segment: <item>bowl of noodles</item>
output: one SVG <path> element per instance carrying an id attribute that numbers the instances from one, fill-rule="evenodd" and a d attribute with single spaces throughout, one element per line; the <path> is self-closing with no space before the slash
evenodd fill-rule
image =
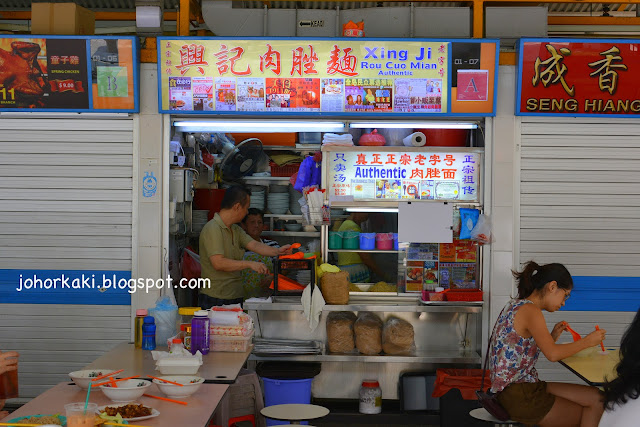
<path id="1" fill-rule="evenodd" d="M 66 417 L 58 414 L 52 415 L 35 415 L 19 417 L 9 420 L 8 424 L 14 423 L 19 424 L 33 424 L 51 426 L 62 426 L 66 425 Z"/>

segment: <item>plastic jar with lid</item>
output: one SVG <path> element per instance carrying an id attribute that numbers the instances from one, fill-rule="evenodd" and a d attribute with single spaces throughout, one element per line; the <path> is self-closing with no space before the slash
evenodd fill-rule
<path id="1" fill-rule="evenodd" d="M 180 321 L 179 319 L 180 324 L 186 324 L 191 325 L 191 322 L 195 313 L 196 312 L 202 310 L 200 307 L 181 307 L 178 311 L 179 317 L 180 315 Z"/>
<path id="2" fill-rule="evenodd" d="M 378 381 L 374 380 L 364 380 L 362 383 L 359 394 L 359 412 L 365 414 L 377 414 L 381 413 L 382 401 L 382 393 Z"/>

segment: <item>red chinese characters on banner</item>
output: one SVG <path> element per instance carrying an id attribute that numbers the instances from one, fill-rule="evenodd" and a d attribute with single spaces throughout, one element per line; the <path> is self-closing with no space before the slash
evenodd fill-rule
<path id="1" fill-rule="evenodd" d="M 183 76 L 191 67 L 195 66 L 200 74 L 204 76 L 205 72 L 203 66 L 208 66 L 208 62 L 204 58 L 205 50 L 204 46 L 195 44 L 191 44 L 187 45 L 183 45 L 180 50 L 180 56 L 181 64 L 175 66 Z"/>
<path id="2" fill-rule="evenodd" d="M 327 74 L 333 75 L 337 73 L 346 76 L 357 76 L 358 72 L 356 71 L 357 61 L 357 57 L 351 54 L 352 48 L 347 48 L 341 49 L 335 44 L 334 47 L 331 51 L 330 55 L 330 59 L 327 63 Z M 342 56 L 340 56 L 340 51 L 344 52 Z"/>
<path id="3" fill-rule="evenodd" d="M 292 51 L 293 57 L 293 63 L 292 68 L 290 74 L 292 76 L 297 73 L 299 76 L 306 75 L 315 75 L 319 72 L 315 69 L 315 65 L 314 63 L 318 61 L 318 57 L 314 50 L 313 46 L 309 44 L 310 51 L 309 55 L 305 53 L 304 48 L 298 47 Z"/>
<path id="4" fill-rule="evenodd" d="M 636 84 L 640 76 L 640 44 L 622 42 L 615 40 L 574 41 L 567 40 L 529 41 L 525 40 L 521 44 L 522 54 L 520 68 L 521 91 L 519 100 L 518 114 L 571 115 L 640 115 L 640 87 Z"/>
<path id="5" fill-rule="evenodd" d="M 238 76 L 245 76 L 251 74 L 251 68 L 247 65 L 246 69 L 242 71 L 236 70 L 236 62 L 240 60 L 244 52 L 244 49 L 240 47 L 236 47 L 232 49 L 228 49 L 226 45 L 222 44 L 219 51 L 213 55 L 217 58 L 216 64 L 219 74 L 223 75 L 229 72 L 233 75 Z"/>
<path id="6" fill-rule="evenodd" d="M 274 50 L 270 44 L 266 44 L 268 49 L 266 53 L 260 57 L 260 70 L 262 73 L 266 69 L 271 69 L 275 75 L 280 75 L 281 69 L 281 55 L 279 51 Z"/>

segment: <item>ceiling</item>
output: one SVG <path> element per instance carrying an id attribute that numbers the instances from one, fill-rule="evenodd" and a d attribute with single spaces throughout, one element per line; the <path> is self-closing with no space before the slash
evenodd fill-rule
<path id="1" fill-rule="evenodd" d="M 376 7 L 392 7 L 409 6 L 412 2 L 384 2 L 342 1 L 338 2 L 326 1 L 233 1 L 233 8 L 262 8 L 267 4 L 269 8 L 286 9 L 332 9 L 339 5 L 341 9 L 352 9 Z M 573 14 L 602 16 L 602 4 L 577 2 L 570 3 L 539 3 L 540 6 L 547 6 L 550 14 Z M 73 0 L 78 4 L 93 10 L 114 11 L 120 10 L 125 11 L 131 11 L 135 9 L 135 0 Z M 32 0 L 1 0 L 0 10 L 13 10 L 30 9 Z M 412 3 L 417 7 L 452 7 L 467 6 L 469 2 L 422 2 L 418 1 Z M 612 4 L 608 5 L 613 15 L 622 12 L 636 12 L 636 4 Z M 165 10 L 177 10 L 180 0 L 164 0 Z M 46 0 L 50 2 L 68 2 L 71 0 Z M 45 0 L 35 0 L 34 2 L 41 2 Z"/>

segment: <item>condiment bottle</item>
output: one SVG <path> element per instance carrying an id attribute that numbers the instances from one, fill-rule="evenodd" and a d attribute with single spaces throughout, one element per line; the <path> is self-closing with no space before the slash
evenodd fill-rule
<path id="1" fill-rule="evenodd" d="M 207 312 L 203 310 L 195 312 L 192 322 L 191 345 L 191 353 L 194 354 L 199 350 L 203 355 L 209 353 L 209 320 Z"/>
<path id="2" fill-rule="evenodd" d="M 191 334 L 192 326 L 190 325 L 183 325 L 184 327 L 184 345 L 186 350 L 191 351 Z"/>
<path id="3" fill-rule="evenodd" d="M 374 380 L 364 380 L 360 389 L 359 396 L 359 412 L 365 414 L 377 414 L 381 413 L 382 399 L 382 393 L 378 381 Z"/>
<path id="4" fill-rule="evenodd" d="M 170 353 L 179 353 L 181 354 L 185 347 L 184 346 L 181 339 L 177 338 L 173 338 L 171 346 L 170 349 Z"/>
<path id="5" fill-rule="evenodd" d="M 202 310 L 200 307 L 180 307 L 178 311 L 178 312 L 180 316 L 180 321 L 181 325 L 186 324 L 191 325 L 191 322 L 195 313 L 196 312 Z"/>
<path id="6" fill-rule="evenodd" d="M 143 328 L 142 349 L 145 350 L 155 350 L 156 346 L 155 338 L 156 330 L 155 319 L 151 316 L 146 316 L 144 319 L 142 330 Z"/>
<path id="7" fill-rule="evenodd" d="M 135 337 L 134 342 L 135 348 L 142 348 L 142 328 L 144 321 L 144 317 L 148 315 L 148 310 L 144 309 L 136 309 L 136 316 L 134 320 L 134 329 Z"/>
<path id="8" fill-rule="evenodd" d="M 17 370 L 8 371 L 0 375 L 0 400 L 11 399 L 19 397 L 18 380 L 18 374 Z"/>

